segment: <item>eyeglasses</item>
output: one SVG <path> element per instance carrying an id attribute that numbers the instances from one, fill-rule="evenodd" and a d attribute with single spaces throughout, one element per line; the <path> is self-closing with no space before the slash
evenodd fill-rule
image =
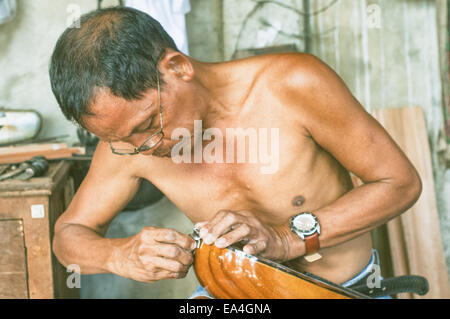
<path id="1" fill-rule="evenodd" d="M 164 137 L 163 128 L 162 109 L 160 99 L 160 84 L 158 70 L 157 73 L 157 84 L 158 94 L 159 114 L 161 126 L 159 130 L 154 133 L 148 138 L 144 142 L 140 147 L 128 148 L 126 144 L 125 146 L 122 145 L 126 143 L 117 142 L 119 143 L 113 142 L 109 142 L 110 147 L 112 152 L 117 155 L 136 155 L 142 152 L 148 151 L 155 147 Z M 116 145 L 116 147 L 113 146 Z"/>

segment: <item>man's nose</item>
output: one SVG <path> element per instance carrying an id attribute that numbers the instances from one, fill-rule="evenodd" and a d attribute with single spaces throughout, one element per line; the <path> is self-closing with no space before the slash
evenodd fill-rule
<path id="1" fill-rule="evenodd" d="M 155 146 L 150 148 L 150 149 L 142 145 L 150 138 L 151 135 L 144 133 L 135 133 L 129 138 L 129 142 L 137 149 L 141 148 L 142 150 L 139 154 L 146 155 L 152 155 L 155 150 L 161 145 L 162 141 L 158 142 Z"/>
<path id="2" fill-rule="evenodd" d="M 126 139 L 126 142 L 132 144 L 135 148 L 139 148 L 146 140 L 149 136 L 148 134 L 142 133 L 135 133 Z"/>

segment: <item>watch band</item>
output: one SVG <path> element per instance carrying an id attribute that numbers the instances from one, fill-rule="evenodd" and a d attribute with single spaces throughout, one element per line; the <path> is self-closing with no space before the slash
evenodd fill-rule
<path id="1" fill-rule="evenodd" d="M 309 255 L 314 253 L 318 251 L 320 247 L 319 239 L 319 235 L 317 232 L 313 234 L 305 237 L 305 241 L 306 255 Z"/>

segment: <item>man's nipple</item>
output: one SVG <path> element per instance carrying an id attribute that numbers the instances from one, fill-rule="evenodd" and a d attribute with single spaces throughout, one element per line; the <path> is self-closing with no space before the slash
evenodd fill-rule
<path id="1" fill-rule="evenodd" d="M 305 201 L 305 198 L 303 196 L 299 195 L 297 196 L 295 196 L 292 200 L 292 202 L 291 202 L 293 206 L 297 207 L 303 205 Z"/>

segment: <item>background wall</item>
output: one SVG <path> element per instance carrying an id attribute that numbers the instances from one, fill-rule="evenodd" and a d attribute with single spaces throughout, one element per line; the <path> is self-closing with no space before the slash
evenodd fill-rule
<path id="1" fill-rule="evenodd" d="M 52 51 L 57 39 L 67 26 L 67 21 L 70 15 L 67 11 L 69 4 L 78 3 L 83 12 L 88 12 L 96 7 L 96 1 L 88 0 L 73 1 L 67 0 L 52 1 L 44 0 L 19 0 L 17 16 L 9 23 L 0 26 L 0 106 L 16 109 L 23 108 L 32 108 L 37 110 L 43 115 L 44 125 L 40 136 L 47 137 L 68 134 L 75 140 L 75 126 L 68 122 L 60 111 L 51 91 L 48 73 L 48 64 Z"/>
<path id="2" fill-rule="evenodd" d="M 192 9 L 186 19 L 191 56 L 202 61 L 214 62 L 231 59 L 236 50 L 294 43 L 298 51 L 311 52 L 325 61 L 342 77 L 353 93 L 367 109 L 406 106 L 421 106 L 425 112 L 432 157 L 441 228 L 448 266 L 450 265 L 450 171 L 446 166 L 442 156 L 446 146 L 443 131 L 442 73 L 440 67 L 439 51 L 443 52 L 445 36 L 441 35 L 447 24 L 446 18 L 447 0 L 409 0 L 295 0 L 261 1 L 263 5 L 254 0 L 190 0 Z M 18 0 L 18 15 L 12 22 L 0 26 L 0 106 L 11 108 L 34 108 L 44 116 L 44 126 L 41 137 L 69 134 L 69 141 L 75 141 L 75 126 L 64 119 L 51 92 L 48 76 L 48 62 L 55 42 L 66 27 L 71 15 L 70 4 L 77 4 L 83 13 L 96 9 L 96 0 Z M 137 232 L 133 225 L 139 225 L 139 218 L 122 216 L 140 216 L 148 222 L 157 225 L 174 225 L 187 232 L 192 226 L 177 209 L 165 204 L 156 209 L 152 207 L 132 215 L 122 215 L 112 226 L 110 236 L 125 234 L 123 226 L 128 225 L 127 232 Z M 195 287 L 196 281 L 191 272 L 185 282 L 179 281 L 168 282 L 161 286 L 145 286 L 148 290 L 140 296 L 170 298 L 174 296 L 184 299 Z M 135 296 L 132 288 L 124 288 L 119 294 L 123 296 Z M 104 0 L 104 6 L 116 5 L 117 1 Z M 169 212 L 171 217 L 170 223 L 163 217 L 165 212 Z M 147 219 L 149 214 L 160 217 Z M 314 13 L 306 17 L 302 12 Z"/>

